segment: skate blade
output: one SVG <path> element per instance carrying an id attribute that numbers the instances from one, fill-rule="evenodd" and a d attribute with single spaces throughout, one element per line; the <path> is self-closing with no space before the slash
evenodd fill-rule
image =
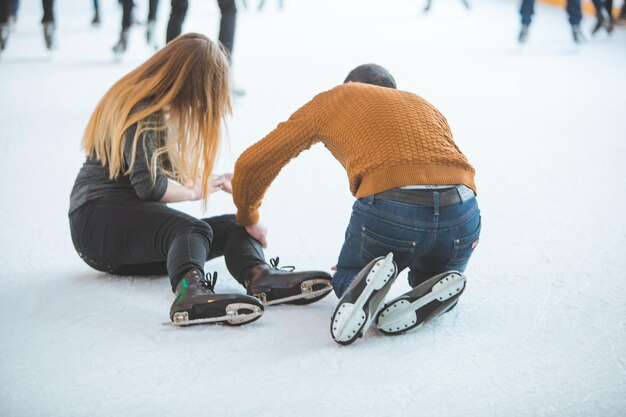
<path id="1" fill-rule="evenodd" d="M 385 258 L 375 263 L 371 270 L 366 278 L 367 284 L 355 303 L 342 303 L 337 309 L 332 318 L 331 330 L 331 334 L 334 340 L 341 344 L 348 344 L 352 342 L 362 335 L 363 329 L 368 327 L 375 316 L 369 317 L 363 308 L 365 304 L 371 297 L 374 292 L 383 288 L 386 283 L 395 276 L 396 268 L 393 259 L 393 254 L 389 253 Z"/>
<path id="2" fill-rule="evenodd" d="M 252 295 L 258 299 L 264 306 L 268 306 L 304 299 L 312 299 L 318 297 L 327 295 L 332 289 L 331 281 L 324 279 L 313 279 L 301 283 L 300 286 L 301 293 L 290 296 L 268 301 L 266 292 Z M 325 287 L 315 290 L 312 288 L 317 285 L 322 285 Z"/>
<path id="3" fill-rule="evenodd" d="M 198 324 L 219 323 L 225 323 L 231 325 L 241 325 L 255 320 L 263 314 L 263 310 L 259 307 L 257 305 L 245 303 L 234 303 L 228 305 L 225 309 L 227 314 L 223 316 L 197 319 L 190 320 L 188 312 L 183 312 L 175 313 L 171 322 L 162 323 L 165 325 L 173 325 L 178 327 L 187 326 Z M 243 309 L 253 311 L 250 313 L 240 314 L 239 311 Z"/>
<path id="4" fill-rule="evenodd" d="M 393 334 L 397 334 L 421 325 L 443 313 L 446 309 L 441 309 L 440 313 L 428 318 L 421 323 L 417 323 L 417 311 L 433 301 L 437 300 L 443 303 L 449 299 L 460 296 L 465 287 L 466 281 L 466 276 L 458 272 L 454 272 L 439 281 L 432 287 L 431 292 L 412 302 L 405 299 L 401 299 L 392 303 L 387 306 L 379 313 L 376 324 L 379 329 L 386 333 Z"/>

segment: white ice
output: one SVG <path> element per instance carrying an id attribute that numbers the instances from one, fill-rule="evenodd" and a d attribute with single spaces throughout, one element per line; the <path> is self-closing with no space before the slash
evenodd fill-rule
<path id="1" fill-rule="evenodd" d="M 483 223 L 482 239 L 468 267 L 468 287 L 457 310 L 399 338 L 371 331 L 350 347 L 340 347 L 329 337 L 330 316 L 338 299 L 333 294 L 312 306 L 272 306 L 260 320 L 244 327 L 202 326 L 182 329 L 164 326 L 173 299 L 166 276 L 150 278 L 115 277 L 92 270 L 74 253 L 66 217 L 70 190 L 83 158 L 79 141 L 92 110 L 112 83 L 149 57 L 143 27 L 135 26 L 125 58 L 116 64 L 110 52 L 119 31 L 120 11 L 116 0 L 103 0 L 103 26 L 91 29 L 91 0 L 57 1 L 58 49 L 50 56 L 42 46 L 40 1 L 22 1 L 18 24 L 0 61 L 0 399 L 0 417 L 143 416 L 622 416 L 626 415 L 626 186 L 626 29 L 589 36 L 594 19 L 586 15 L 583 27 L 589 41 L 579 47 L 573 43 L 564 10 L 539 4 L 527 46 L 517 46 L 518 1 L 473 0 L 470 12 L 457 0 L 435 0 L 431 13 L 423 15 L 421 0 L 288 0 L 282 12 L 269 0 L 263 13 L 240 6 L 234 56 L 234 80 L 248 94 L 236 100 L 226 141 L 216 172 L 231 170 L 238 155 L 316 94 L 340 83 L 351 68 L 366 61 L 382 64 L 394 74 L 400 88 L 419 94 L 438 107 L 448 119 L 458 144 L 476 168 Z M 323 146 L 317 145 L 289 164 L 267 192 L 261 215 L 270 229 L 268 257 L 280 256 L 282 264 L 328 270 L 336 262 L 352 202 L 345 173 Z M 214 1 L 192 1 L 184 29 L 217 37 L 219 13 Z M 222 259 L 206 264 L 207 271 L 219 271 L 218 290 L 244 292 L 228 274 Z M 214 195 L 207 216 L 235 211 L 227 195 Z M 163 39 L 170 2 L 163 0 L 159 12 L 159 33 Z M 403 274 L 390 294 L 395 296 L 409 289 Z M 179 204 L 179 209 L 201 216 L 201 204 Z M 147 1 L 138 0 L 137 18 L 144 20 Z"/>

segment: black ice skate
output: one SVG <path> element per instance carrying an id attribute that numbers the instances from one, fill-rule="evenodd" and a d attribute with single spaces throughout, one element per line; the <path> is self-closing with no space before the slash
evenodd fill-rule
<path id="1" fill-rule="evenodd" d="M 580 44 L 585 41 L 585 38 L 581 30 L 580 25 L 574 24 L 576 25 L 572 25 L 572 33 L 573 39 L 576 44 Z"/>
<path id="2" fill-rule="evenodd" d="M 128 44 L 128 37 L 129 33 L 128 29 L 126 29 L 121 31 L 119 40 L 113 48 L 113 52 L 117 55 L 121 55 L 126 51 Z"/>
<path id="3" fill-rule="evenodd" d="M 156 28 L 156 22 L 153 20 L 149 20 L 147 24 L 146 31 L 146 40 L 149 47 L 157 51 L 158 47 L 158 46 L 156 42 L 156 34 L 155 36 Z"/>
<path id="4" fill-rule="evenodd" d="M 529 30 L 529 26 L 528 24 L 524 24 L 521 28 L 518 37 L 518 42 L 521 44 L 525 43 L 527 41 Z"/>
<path id="5" fill-rule="evenodd" d="M 606 26 L 603 13 L 600 10 L 596 12 L 596 22 L 591 32 L 591 34 L 595 36 L 599 30 Z"/>
<path id="6" fill-rule="evenodd" d="M 397 267 L 393 259 L 393 254 L 389 253 L 386 257 L 376 258 L 360 271 L 341 298 L 331 318 L 331 335 L 336 342 L 343 345 L 347 345 L 353 342 L 367 330 L 375 317 L 378 310 L 391 286 L 395 280 L 398 272 Z"/>
<path id="7" fill-rule="evenodd" d="M 423 324 L 450 310 L 454 307 L 465 288 L 466 278 L 463 274 L 457 271 L 449 271 L 430 278 L 410 291 L 386 304 L 376 318 L 376 326 L 384 333 L 390 335 L 400 334 Z"/>
<path id="8" fill-rule="evenodd" d="M 5 48 L 7 43 L 10 30 L 9 25 L 10 24 L 0 24 L 0 51 L 3 51 Z"/>
<path id="9" fill-rule="evenodd" d="M 101 22 L 99 10 L 96 10 L 93 18 L 91 22 L 91 25 L 95 27 L 96 27 L 100 26 Z"/>
<path id="10" fill-rule="evenodd" d="M 205 279 L 198 270 L 190 270 L 175 288 L 177 297 L 171 307 L 170 318 L 173 324 L 179 326 L 207 323 L 224 323 L 230 325 L 242 325 L 258 319 L 263 313 L 264 309 L 257 299 L 243 294 L 215 294 L 214 289 L 217 273 Z"/>
<path id="11" fill-rule="evenodd" d="M 55 23 L 53 22 L 44 22 L 43 25 L 44 38 L 46 47 L 48 50 L 52 50 L 55 46 Z"/>
<path id="12" fill-rule="evenodd" d="M 328 273 L 320 271 L 311 271 L 293 272 L 294 267 L 285 267 L 278 269 L 279 258 L 270 259 L 271 266 L 265 265 L 257 265 L 250 268 L 245 272 L 246 276 L 244 279 L 248 294 L 257 298 L 265 305 L 272 305 L 285 303 L 301 305 L 315 302 L 326 296 L 332 290 L 331 277 Z"/>

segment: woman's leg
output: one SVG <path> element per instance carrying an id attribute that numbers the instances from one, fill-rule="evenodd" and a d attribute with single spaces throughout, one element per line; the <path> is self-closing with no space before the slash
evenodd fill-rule
<path id="1" fill-rule="evenodd" d="M 203 266 L 208 257 L 213 235 L 211 228 L 205 222 L 156 202 L 146 202 L 134 197 L 123 196 L 102 198 L 94 202 L 88 203 L 73 213 L 70 218 L 74 243 L 79 255 L 91 266 L 99 270 L 116 273 L 153 273 L 159 270 L 157 265 L 165 266 L 173 289 L 187 272 L 193 268 L 203 272 Z"/>
<path id="2" fill-rule="evenodd" d="M 203 219 L 210 227 L 213 233 L 213 239 L 209 254 L 209 260 L 224 255 L 227 268 L 230 273 L 241 285 L 245 286 L 243 272 L 250 267 L 257 265 L 266 265 L 265 258 L 260 243 L 249 235 L 244 228 L 237 224 L 235 215 L 232 214 Z"/>

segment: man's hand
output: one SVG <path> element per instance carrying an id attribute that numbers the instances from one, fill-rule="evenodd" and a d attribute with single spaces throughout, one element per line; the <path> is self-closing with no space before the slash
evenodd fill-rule
<path id="1" fill-rule="evenodd" d="M 267 248 L 266 234 L 267 236 L 267 228 L 261 223 L 259 222 L 254 225 L 245 227 L 246 230 L 250 235 L 252 237 L 260 242 L 263 248 Z"/>

